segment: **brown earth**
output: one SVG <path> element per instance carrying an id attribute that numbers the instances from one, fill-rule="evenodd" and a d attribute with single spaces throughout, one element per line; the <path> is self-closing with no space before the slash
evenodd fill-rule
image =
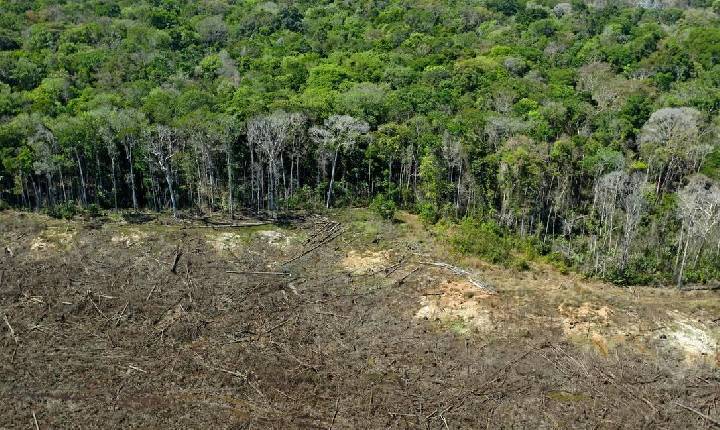
<path id="1" fill-rule="evenodd" d="M 330 219 L 317 216 L 298 217 L 280 226 L 209 228 L 207 224 L 148 217 L 138 224 L 118 220 L 59 221 L 32 214 L 0 211 L 0 428 L 35 428 L 78 428 L 423 428 L 712 428 L 720 419 L 720 293 L 646 288 L 623 289 L 561 273 L 537 262 L 524 272 L 490 266 L 472 258 L 455 256 L 411 215 L 401 214 L 402 222 L 388 224 L 359 209 L 334 213 Z M 465 269 L 497 291 L 480 289 L 465 276 L 427 262 L 445 262 Z"/>

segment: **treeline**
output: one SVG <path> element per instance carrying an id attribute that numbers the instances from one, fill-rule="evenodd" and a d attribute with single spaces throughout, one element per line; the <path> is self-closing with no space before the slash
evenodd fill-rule
<path id="1" fill-rule="evenodd" d="M 720 150 L 718 143 L 720 92 L 720 5 L 701 0 L 669 5 L 654 1 L 638 4 L 503 0 L 411 0 L 321 2 L 301 1 L 14 1 L 0 1 L 0 205 L 52 211 L 59 207 L 216 211 L 271 211 L 353 205 L 398 206 L 419 213 L 426 222 L 463 220 L 463 248 L 479 252 L 513 243 L 590 274 L 622 283 L 707 282 L 720 279 Z"/>

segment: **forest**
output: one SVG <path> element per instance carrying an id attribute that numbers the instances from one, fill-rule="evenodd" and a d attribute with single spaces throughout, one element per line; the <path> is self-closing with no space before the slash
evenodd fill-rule
<path id="1" fill-rule="evenodd" d="M 391 219 L 396 208 L 417 213 L 427 225 L 454 226 L 451 240 L 459 251 L 477 254 L 495 263 L 505 263 L 519 254 L 538 256 L 563 267 L 620 284 L 686 285 L 718 282 L 720 273 L 720 0 L 558 2 L 554 0 L 277 0 L 72 0 L 0 0 L 0 208 L 22 208 L 61 217 L 112 210 L 164 210 L 174 214 L 249 211 L 274 215 L 287 211 L 369 206 Z"/>

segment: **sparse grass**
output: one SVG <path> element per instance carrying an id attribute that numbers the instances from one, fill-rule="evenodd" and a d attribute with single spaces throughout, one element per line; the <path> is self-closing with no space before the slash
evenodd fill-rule
<path id="1" fill-rule="evenodd" d="M 470 334 L 470 328 L 464 320 L 457 318 L 449 324 L 449 330 L 454 333 L 458 335 L 462 335 L 464 336 Z"/>

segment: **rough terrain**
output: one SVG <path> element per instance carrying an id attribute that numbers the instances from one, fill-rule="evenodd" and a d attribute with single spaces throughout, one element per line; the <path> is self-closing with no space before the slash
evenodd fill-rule
<path id="1" fill-rule="evenodd" d="M 362 210 L 347 210 L 325 216 L 298 216 L 273 224 L 237 219 L 231 227 L 221 221 L 175 220 L 162 216 L 114 216 L 106 219 L 61 221 L 34 214 L 0 211 L 0 428 L 334 428 L 712 428 L 720 426 L 720 293 L 709 291 L 680 292 L 673 289 L 615 287 L 535 263 L 526 271 L 508 270 L 456 255 L 412 216 L 404 213 L 396 223 L 385 222 Z"/>

